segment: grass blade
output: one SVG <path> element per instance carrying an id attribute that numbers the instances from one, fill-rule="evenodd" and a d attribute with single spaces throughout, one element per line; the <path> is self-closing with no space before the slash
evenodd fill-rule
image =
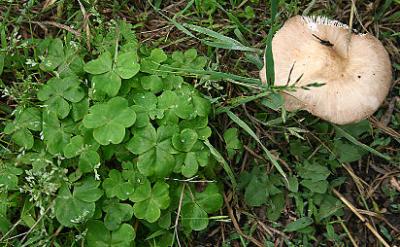
<path id="1" fill-rule="evenodd" d="M 267 42 L 264 55 L 264 61 L 266 64 L 266 76 L 267 82 L 269 86 L 273 86 L 274 84 L 275 79 L 274 66 L 273 54 L 272 49 L 272 40 L 274 33 L 275 15 L 276 17 L 277 11 L 277 7 L 278 1 L 276 0 L 272 0 L 271 3 L 271 27 L 268 33 L 267 40 Z"/>
<path id="2" fill-rule="evenodd" d="M 235 178 L 234 174 L 232 170 L 226 161 L 223 157 L 218 151 L 218 150 L 213 147 L 209 142 L 207 139 L 204 143 L 209 149 L 211 153 L 220 164 L 222 164 L 223 168 L 227 174 L 234 189 L 237 187 L 237 182 Z"/>
<path id="3" fill-rule="evenodd" d="M 210 46 L 218 45 L 217 49 L 218 48 L 223 48 L 233 50 L 248 51 L 253 52 L 257 52 L 260 50 L 259 49 L 248 47 L 244 45 L 236 40 L 229 37 L 223 35 L 210 29 L 190 24 L 183 24 L 183 26 L 195 32 L 203 34 L 208 36 L 216 40 L 216 41 L 212 42 L 205 40 L 201 41 Z"/>
<path id="4" fill-rule="evenodd" d="M 210 76 L 210 79 L 215 80 L 217 80 L 221 79 L 226 80 L 231 79 L 229 80 L 239 81 L 243 82 L 248 83 L 254 86 L 257 85 L 258 87 L 261 83 L 259 79 L 240 76 L 232 74 L 222 72 L 205 70 L 201 70 L 186 68 L 178 68 L 166 65 L 153 62 L 154 64 L 161 65 L 158 70 L 152 70 L 155 72 L 182 74 L 182 72 L 189 73 L 200 76 Z"/>
<path id="5" fill-rule="evenodd" d="M 275 167 L 285 180 L 287 185 L 289 184 L 288 181 L 286 173 L 285 173 L 280 165 L 270 152 L 262 143 L 252 129 L 242 120 L 233 113 L 231 111 L 227 111 L 227 114 L 231 119 L 233 121 L 249 134 L 262 148 L 265 153 L 267 157 Z"/>
<path id="6" fill-rule="evenodd" d="M 349 141 L 363 149 L 386 160 L 391 161 L 391 159 L 389 156 L 385 155 L 366 145 L 360 142 L 351 135 L 337 125 L 333 125 L 334 129 L 340 134 L 343 136 Z"/>
<path id="7" fill-rule="evenodd" d="M 221 113 L 226 112 L 241 105 L 255 100 L 261 98 L 268 96 L 271 92 L 269 91 L 265 92 L 263 92 L 255 95 L 247 96 L 241 96 L 230 99 L 228 102 L 229 105 L 227 106 L 220 107 L 216 109 L 216 114 L 220 114 Z"/>
<path id="8" fill-rule="evenodd" d="M 201 40 L 201 42 L 208 46 L 224 49 L 231 50 L 245 51 L 250 52 L 254 52 L 258 51 L 258 49 L 246 47 L 244 46 L 239 46 L 236 44 L 229 43 L 225 43 L 218 41 L 213 41 Z"/>

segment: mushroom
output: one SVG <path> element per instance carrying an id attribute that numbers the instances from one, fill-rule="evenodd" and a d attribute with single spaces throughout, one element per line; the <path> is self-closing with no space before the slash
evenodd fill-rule
<path id="1" fill-rule="evenodd" d="M 388 53 L 379 40 L 369 33 L 363 34 L 350 33 L 348 26 L 337 21 L 328 19 L 324 17 L 315 17 L 295 16 L 286 21 L 282 28 L 276 33 L 272 41 L 272 48 L 274 60 L 275 80 L 275 86 L 282 86 L 289 85 L 296 90 L 285 90 L 283 94 L 285 101 L 285 108 L 289 111 L 303 109 L 318 117 L 336 124 L 347 124 L 362 120 L 373 114 L 384 100 L 390 89 L 392 76 L 391 65 Z M 260 72 L 261 81 L 265 83 L 266 64 Z M 322 84 L 322 86 L 310 86 L 316 83 Z"/>

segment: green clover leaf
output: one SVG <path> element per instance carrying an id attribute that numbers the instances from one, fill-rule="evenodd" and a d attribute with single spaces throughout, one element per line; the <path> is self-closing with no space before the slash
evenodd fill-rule
<path id="1" fill-rule="evenodd" d="M 90 113 L 84 117 L 83 121 L 83 125 L 87 128 L 94 129 L 93 134 L 94 139 L 101 145 L 107 145 L 110 143 L 116 144 L 121 143 L 125 135 L 125 128 L 129 127 L 133 125 L 136 119 L 136 115 L 135 111 L 128 107 L 128 101 L 121 97 L 115 97 L 111 99 L 106 103 L 100 104 L 92 106 L 89 111 Z"/>
<path id="2" fill-rule="evenodd" d="M 188 119 L 193 113 L 194 109 L 193 110 L 193 105 L 189 103 L 190 99 L 187 96 L 183 95 L 177 95 L 175 91 L 165 90 L 158 98 L 158 108 L 166 111 L 166 112 L 176 116 L 177 117 L 184 119 Z"/>
<path id="3" fill-rule="evenodd" d="M 229 157 L 232 158 L 235 153 L 242 148 L 242 144 L 239 138 L 238 137 L 238 129 L 236 128 L 228 128 L 224 133 L 223 137 L 226 144 L 226 149 Z"/>
<path id="4" fill-rule="evenodd" d="M 204 230 L 208 225 L 209 222 L 208 215 L 198 204 L 194 203 L 186 203 L 182 208 L 181 214 L 182 218 L 182 224 L 187 227 L 188 227 L 193 230 L 198 231 Z"/>
<path id="5" fill-rule="evenodd" d="M 160 218 L 161 213 L 161 209 L 165 209 L 168 208 L 170 202 L 169 191 L 169 185 L 163 182 L 156 182 L 148 195 L 142 196 L 135 196 L 134 198 L 135 205 L 134 203 L 133 209 L 134 215 L 139 219 L 144 219 L 149 222 L 152 223 L 156 221 Z M 142 186 L 148 186 L 147 184 Z"/>
<path id="6" fill-rule="evenodd" d="M 111 53 L 105 52 L 96 59 L 89 62 L 84 66 L 84 70 L 89 73 L 94 75 L 92 79 L 92 85 L 94 89 L 94 93 L 97 90 L 106 94 L 111 97 L 115 96 L 119 92 L 121 85 L 121 79 L 129 79 L 136 75 L 140 71 L 140 66 L 137 62 L 135 53 L 131 52 L 119 53 L 115 64 L 114 65 Z"/>
<path id="7" fill-rule="evenodd" d="M 24 128 L 17 131 L 15 131 L 12 135 L 12 139 L 16 144 L 25 148 L 26 149 L 30 149 L 32 148 L 34 143 L 34 139 L 32 133 L 27 129 Z M 5 128 L 5 133 L 10 135 L 9 128 Z M 8 127 L 9 127 L 9 125 L 5 126 Z"/>
<path id="8" fill-rule="evenodd" d="M 150 54 L 150 58 L 154 61 L 158 63 L 161 63 L 167 60 L 167 56 L 163 50 L 159 48 L 156 48 L 152 50 Z"/>
<path id="9" fill-rule="evenodd" d="M 177 94 L 185 97 L 187 101 L 186 104 L 191 105 L 193 109 L 192 110 L 192 116 L 195 117 L 195 116 L 206 117 L 209 115 L 211 108 L 211 104 L 209 100 L 200 95 L 199 91 L 192 86 L 192 85 L 185 83 L 177 90 Z"/>
<path id="10" fill-rule="evenodd" d="M 183 120 L 179 123 L 180 129 L 183 129 L 188 128 L 196 131 L 199 139 L 202 140 L 206 140 L 211 136 L 212 132 L 210 128 L 209 126 L 208 128 L 208 118 L 206 117 L 195 117 L 197 118 Z"/>
<path id="11" fill-rule="evenodd" d="M 145 127 L 136 131 L 132 139 L 127 143 L 127 149 L 134 154 L 139 155 L 137 163 L 137 166 L 140 172 L 146 176 L 151 176 L 164 177 L 169 175 L 174 168 L 175 160 L 172 154 L 174 153 L 171 143 L 171 137 L 177 129 L 177 126 L 160 126 L 157 130 L 150 124 Z"/>
<path id="12" fill-rule="evenodd" d="M 23 164 L 32 165 L 32 170 L 35 171 L 39 171 L 44 169 L 49 165 L 51 160 L 52 160 L 52 155 L 48 153 L 45 149 L 40 149 L 40 151 L 38 152 L 26 152 L 23 155 L 19 156 L 17 160 Z"/>
<path id="13" fill-rule="evenodd" d="M 195 194 L 196 201 L 199 206 L 204 209 L 205 212 L 210 213 L 214 213 L 218 211 L 222 206 L 223 204 L 223 198 L 220 192 L 218 186 L 214 183 L 210 183 L 203 192 L 199 192 Z"/>
<path id="14" fill-rule="evenodd" d="M 82 147 L 83 149 L 84 143 L 84 139 L 83 137 L 79 135 L 80 136 L 73 136 L 75 137 L 71 138 L 70 143 L 65 146 L 64 149 L 64 156 L 67 158 L 72 158 L 79 155 L 81 152 Z"/>
<path id="15" fill-rule="evenodd" d="M 134 182 L 136 183 L 136 184 L 134 193 L 129 197 L 130 200 L 134 202 L 142 201 L 148 199 L 151 195 L 151 184 L 149 180 L 145 177 L 143 177 Z"/>
<path id="16" fill-rule="evenodd" d="M 281 191 L 278 187 L 282 185 L 282 181 L 281 178 L 274 174 L 270 175 L 266 175 L 266 171 L 262 167 L 256 166 L 252 169 L 251 173 L 247 172 L 243 172 L 240 179 L 241 186 L 245 188 L 244 193 L 244 199 L 247 204 L 254 207 L 256 206 L 260 206 L 267 203 L 270 199 L 271 196 L 281 193 Z"/>
<path id="17" fill-rule="evenodd" d="M 5 126 L 4 131 L 5 134 L 12 134 L 11 139 L 18 145 L 23 147 L 27 149 L 31 149 L 34 143 L 34 139 L 32 134 L 30 130 L 37 131 L 41 131 L 41 114 L 38 108 L 27 108 L 23 109 L 17 109 L 16 117 L 13 122 L 10 122 Z"/>
<path id="18" fill-rule="evenodd" d="M 42 70 L 45 71 L 53 71 L 63 62 L 65 57 L 63 44 L 61 40 L 62 39 L 57 38 L 55 39 L 51 39 L 49 40 L 49 44 L 47 48 L 47 55 L 40 65 L 39 65 Z"/>
<path id="19" fill-rule="evenodd" d="M 176 165 L 173 172 L 179 173 L 179 171 L 183 175 L 188 178 L 193 176 L 197 173 L 199 166 L 204 167 L 209 164 L 210 157 L 210 153 L 206 146 L 200 141 L 196 141 L 196 142 L 193 146 L 189 152 L 185 152 L 179 153 L 176 157 Z"/>
<path id="20" fill-rule="evenodd" d="M 54 154 L 62 154 L 65 147 L 70 141 L 71 134 L 67 132 L 67 122 L 60 122 L 55 112 L 45 111 L 43 114 L 43 137 L 44 141 L 47 146 L 49 153 Z"/>
<path id="21" fill-rule="evenodd" d="M 85 98 L 80 101 L 81 102 L 73 103 L 72 104 L 72 110 L 71 115 L 74 121 L 76 122 L 82 119 L 87 114 L 89 107 L 89 102 L 88 98 Z"/>
<path id="22" fill-rule="evenodd" d="M 133 100 L 137 106 L 138 105 L 144 107 L 148 110 L 152 110 L 156 109 L 157 102 L 157 98 L 155 94 L 151 92 L 139 92 L 134 94 L 133 95 Z"/>
<path id="23" fill-rule="evenodd" d="M 109 71 L 107 72 L 99 75 L 93 76 L 92 81 L 92 85 L 94 89 L 94 94 L 97 90 L 104 93 L 111 97 L 116 96 L 118 93 L 121 86 L 121 78 L 113 71 Z"/>
<path id="24" fill-rule="evenodd" d="M 209 223 L 209 219 L 208 214 L 213 213 L 217 211 L 222 207 L 223 203 L 223 199 L 221 194 L 216 184 L 208 184 L 206 188 L 203 192 L 195 192 L 193 197 L 191 196 L 192 192 L 185 192 L 185 198 L 183 203 L 181 215 L 182 219 L 182 223 L 184 227 L 192 230 L 199 231 L 205 229 Z"/>
<path id="25" fill-rule="evenodd" d="M 89 73 L 95 75 L 102 74 L 108 72 L 112 70 L 112 57 L 111 53 L 107 52 L 103 53 L 96 59 L 91 61 L 90 61 L 84 65 L 84 70 Z"/>
<path id="26" fill-rule="evenodd" d="M 73 195 L 78 199 L 87 202 L 94 202 L 100 199 L 100 198 L 103 194 L 102 190 L 98 188 L 100 184 L 100 181 L 93 180 L 95 179 L 91 177 L 88 177 L 88 178 L 76 184 L 74 188 L 74 191 Z"/>
<path id="27" fill-rule="evenodd" d="M 161 63 L 167 60 L 167 56 L 163 50 L 158 48 L 156 48 L 152 50 L 149 57 L 143 58 L 141 61 L 141 66 L 140 70 L 143 72 L 145 72 L 151 74 L 159 74 L 159 72 L 157 71 L 160 66 Z"/>
<path id="28" fill-rule="evenodd" d="M 122 79 L 129 79 L 136 75 L 139 71 L 140 70 L 140 66 L 135 59 L 136 58 L 136 54 L 132 52 L 127 52 L 125 53 L 119 53 L 117 57 L 117 61 L 115 71 Z"/>
<path id="29" fill-rule="evenodd" d="M 176 68 L 195 69 L 203 69 L 207 62 L 206 58 L 202 56 L 197 56 L 197 51 L 194 49 L 190 49 L 184 52 L 179 51 L 173 52 L 172 57 L 173 63 L 172 61 L 171 66 Z"/>
<path id="30" fill-rule="evenodd" d="M 209 153 L 202 142 L 198 141 L 198 136 L 196 131 L 192 129 L 186 128 L 179 133 L 175 133 L 172 139 L 172 143 L 174 148 L 182 153 L 178 154 L 176 160 L 176 165 L 174 169 L 175 172 L 180 172 L 186 177 L 190 177 L 194 176 L 197 172 L 199 166 L 207 166 L 209 159 Z"/>
<path id="31" fill-rule="evenodd" d="M 198 170 L 199 165 L 197 160 L 196 153 L 194 152 L 189 152 L 187 153 L 182 153 L 177 155 L 176 160 L 176 165 L 174 169 L 174 172 L 179 173 L 179 172 L 186 177 L 190 178 L 196 174 Z"/>
<path id="32" fill-rule="evenodd" d="M 105 191 L 108 198 L 111 198 L 116 197 L 121 200 L 125 200 L 127 199 L 134 193 L 135 189 L 133 184 L 124 180 L 121 174 L 118 170 L 112 169 L 109 173 L 108 178 L 105 179 L 102 185 Z"/>
<path id="33" fill-rule="evenodd" d="M 84 65 L 84 61 L 82 57 L 78 54 L 76 54 L 76 52 L 75 48 L 70 47 L 66 47 L 64 51 L 65 51 L 65 56 L 64 60 L 59 66 L 57 72 L 61 78 L 67 77 L 70 76 L 77 76 L 82 77 L 85 73 L 84 68 L 83 70 Z"/>
<path id="34" fill-rule="evenodd" d="M 101 182 L 95 181 L 92 179 L 86 179 L 79 185 L 74 187 L 74 191 L 72 194 L 66 185 L 62 186 L 59 191 L 55 203 L 55 212 L 57 220 L 63 225 L 68 227 L 72 227 L 76 225 L 85 221 L 93 216 L 95 209 L 95 202 L 103 195 L 103 191 L 97 188 Z"/>
<path id="35" fill-rule="evenodd" d="M 118 203 L 118 201 L 113 200 L 107 201 L 106 201 L 103 206 L 103 211 L 107 213 L 104 219 L 104 224 L 107 229 L 113 231 L 113 230 L 117 230 L 120 226 L 122 222 L 127 221 L 128 221 L 132 218 L 133 214 L 133 210 L 131 205 L 123 203 Z"/>
<path id="36" fill-rule="evenodd" d="M 163 88 L 166 90 L 171 90 L 179 88 L 184 82 L 184 81 L 183 77 L 174 75 L 167 74 L 164 78 L 163 76 Z"/>
<path id="37" fill-rule="evenodd" d="M 82 152 L 79 158 L 79 163 L 78 165 L 80 170 L 85 173 L 90 172 L 92 172 L 96 167 L 96 166 L 100 164 L 100 157 L 98 153 L 95 151 L 89 149 Z"/>
<path id="38" fill-rule="evenodd" d="M 242 145 L 238 137 L 238 129 L 236 128 L 228 128 L 224 133 L 223 137 L 226 144 L 226 149 L 229 150 L 236 150 L 242 148 Z"/>
<path id="39" fill-rule="evenodd" d="M 60 190 L 56 199 L 55 209 L 56 213 L 56 217 L 59 222 L 64 226 L 71 227 L 84 221 L 92 217 L 95 209 L 95 203 L 88 203 L 80 200 L 74 197 L 66 186 L 61 186 Z"/>
<path id="40" fill-rule="evenodd" d="M 0 177 L 0 189 L 8 191 L 13 190 L 17 190 L 18 188 L 18 175 L 21 175 L 23 172 L 23 170 L 15 167 L 10 164 L 6 164 L 5 166 L 0 166 L 0 174 L 2 174 Z"/>
<path id="41" fill-rule="evenodd" d="M 140 92 L 132 95 L 132 98 L 136 105 L 132 106 L 134 108 L 137 113 L 137 120 L 135 124 L 135 127 L 140 128 L 144 127 L 149 124 L 150 119 L 160 118 L 163 114 L 162 110 L 156 108 L 157 102 L 157 98 L 154 93 L 148 92 Z"/>
<path id="42" fill-rule="evenodd" d="M 172 138 L 172 143 L 174 148 L 179 151 L 186 152 L 190 151 L 196 142 L 198 138 L 198 136 L 196 132 L 194 130 L 190 129 L 184 129 L 178 134 L 174 134 L 174 136 Z"/>
<path id="43" fill-rule="evenodd" d="M 141 83 L 142 87 L 146 90 L 148 90 L 155 94 L 161 92 L 163 89 L 163 81 L 160 76 L 155 75 L 151 75 L 149 76 L 143 76 L 141 79 Z"/>
<path id="44" fill-rule="evenodd" d="M 86 224 L 87 230 L 88 228 L 86 240 L 88 247 L 130 247 L 132 242 L 135 238 L 136 234 L 135 231 L 131 225 L 125 223 L 121 225 L 118 229 L 112 232 L 108 231 L 103 222 L 96 220 L 91 220 Z"/>
<path id="45" fill-rule="evenodd" d="M 84 173 L 93 171 L 96 165 L 100 163 L 100 156 L 96 151 L 99 146 L 97 143 L 93 144 L 94 143 L 85 143 L 85 138 L 79 135 L 73 137 L 68 144 L 63 148 L 65 158 L 71 158 L 75 157 L 79 155 L 79 169 Z"/>
<path id="46" fill-rule="evenodd" d="M 41 87 L 37 94 L 39 100 L 44 101 L 47 106 L 49 110 L 56 112 L 58 116 L 62 119 L 69 115 L 70 110 L 70 106 L 68 101 L 75 103 L 79 102 L 84 98 L 85 94 L 84 89 L 80 86 L 80 82 L 78 78 L 73 76 L 69 76 L 62 79 L 54 77 L 49 80 L 46 84 Z"/>

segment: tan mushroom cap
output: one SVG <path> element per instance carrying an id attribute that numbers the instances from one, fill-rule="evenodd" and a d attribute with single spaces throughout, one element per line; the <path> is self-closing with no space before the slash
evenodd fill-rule
<path id="1" fill-rule="evenodd" d="M 300 109 L 307 110 L 312 114 L 328 121 L 339 124 L 345 124 L 359 121 L 373 114 L 384 100 L 388 93 L 391 85 L 392 73 L 389 55 L 379 40 L 370 34 L 352 34 L 348 48 L 347 43 L 349 35 L 348 26 L 337 21 L 333 21 L 322 17 L 310 17 L 296 16 L 289 19 L 275 35 L 272 42 L 275 71 L 275 86 L 286 86 L 290 74 L 289 85 L 293 85 L 297 80 L 296 91 L 288 91 L 284 93 L 285 100 L 285 108 L 290 111 Z M 313 83 L 322 83 L 326 85 L 318 87 L 311 87 L 307 90 L 299 88 Z M 265 83 L 265 66 L 260 72 L 261 80 Z"/>

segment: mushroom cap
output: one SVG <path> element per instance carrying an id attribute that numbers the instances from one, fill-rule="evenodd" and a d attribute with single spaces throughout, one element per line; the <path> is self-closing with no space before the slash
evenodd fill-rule
<path id="1" fill-rule="evenodd" d="M 349 26 L 323 17 L 313 17 L 295 16 L 286 21 L 282 28 L 276 33 L 272 41 L 272 47 L 274 59 L 275 81 L 275 86 L 296 85 L 296 90 L 283 92 L 285 99 L 285 107 L 288 111 L 303 109 L 325 120 L 338 124 L 345 124 L 359 121 L 373 114 L 384 100 L 388 93 L 391 85 L 392 75 L 390 57 L 380 41 L 371 34 L 352 34 L 348 44 Z M 260 72 L 261 80 L 265 83 L 265 66 Z M 309 86 L 313 83 L 325 84 L 317 87 Z M 308 90 L 301 88 L 309 85 Z"/>

